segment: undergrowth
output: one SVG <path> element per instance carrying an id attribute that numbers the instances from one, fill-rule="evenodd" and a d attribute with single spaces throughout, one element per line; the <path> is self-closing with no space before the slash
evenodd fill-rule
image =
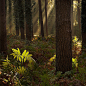
<path id="1" fill-rule="evenodd" d="M 13 34 L 9 34 L 7 37 L 7 38 L 8 56 L 6 60 L 2 58 L 5 56 L 0 55 L 1 62 L 0 63 L 1 64 L 0 69 L 0 85 L 2 86 L 6 85 L 7 86 L 86 86 L 86 52 L 85 52 L 81 54 L 81 52 L 80 47 L 76 46 L 78 45 L 78 43 L 75 39 L 75 42 L 72 47 L 73 55 L 73 59 L 77 59 L 77 66 L 74 66 L 72 70 L 70 71 L 65 72 L 65 74 L 62 74 L 61 70 L 60 72 L 59 70 L 55 76 L 55 61 L 52 60 L 56 59 L 52 56 L 55 56 L 56 49 L 55 42 L 55 37 L 51 37 L 45 38 L 43 41 L 41 37 L 34 37 L 31 42 L 30 42 L 26 40 L 21 40 L 20 37 L 17 36 Z M 20 54 L 20 55 L 24 54 L 22 53 L 28 51 L 31 55 L 32 53 L 32 58 L 35 60 L 36 64 L 35 66 L 34 64 L 34 68 L 30 69 L 29 65 L 28 67 L 29 61 L 26 61 L 22 63 L 22 60 L 18 59 L 17 61 L 15 58 L 14 60 L 12 55 L 9 55 L 13 53 L 12 49 L 16 49 L 15 50 L 19 49 L 22 54 Z M 8 61 L 8 68 L 4 67 L 2 64 L 4 60 L 7 61 Z M 14 79 L 14 83 L 12 83 L 13 81 Z M 18 58 L 17 56 L 16 58 Z"/>

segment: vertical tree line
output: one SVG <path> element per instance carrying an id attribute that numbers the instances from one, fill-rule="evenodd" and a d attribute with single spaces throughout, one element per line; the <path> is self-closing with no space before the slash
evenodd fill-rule
<path id="1" fill-rule="evenodd" d="M 30 42 L 33 36 L 33 32 L 32 17 L 32 11 L 31 13 L 32 8 L 31 4 L 31 0 L 22 0 L 24 1 L 20 0 L 12 0 L 14 1 L 8 0 L 9 4 L 9 12 L 10 16 L 11 14 L 12 9 L 11 8 L 13 2 L 14 6 L 14 11 L 15 23 L 16 35 L 19 35 L 19 30 L 21 34 L 21 39 L 25 39 L 25 37 L 24 33 L 26 32 L 26 37 Z M 44 37 L 44 33 L 43 22 L 42 13 L 41 4 L 41 0 L 38 0 L 39 8 L 39 16 L 41 31 L 41 36 Z M 48 36 L 47 21 L 47 0 L 45 0 L 45 15 L 46 23 L 45 21 L 46 25 L 46 36 Z M 11 16 L 9 18 L 10 25 L 9 29 L 10 27 L 10 34 L 11 32 L 11 25 L 12 27 L 11 22 Z"/>
<path id="2" fill-rule="evenodd" d="M 20 28 L 21 35 L 21 39 L 25 39 L 24 30 L 25 32 L 25 26 L 24 26 L 26 22 L 26 39 L 30 41 L 31 41 L 32 37 L 33 37 L 33 33 L 32 20 L 31 6 L 31 0 L 24 0 L 26 1 L 22 0 L 14 0 L 14 8 L 15 14 L 14 12 L 15 19 L 16 31 L 16 35 L 19 35 L 19 30 Z"/>

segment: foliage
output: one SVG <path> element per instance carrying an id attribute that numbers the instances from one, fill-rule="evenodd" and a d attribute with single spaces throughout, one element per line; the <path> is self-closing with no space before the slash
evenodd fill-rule
<path id="1" fill-rule="evenodd" d="M 78 65 L 77 56 L 76 58 L 72 58 L 72 63 L 73 61 L 72 66 L 74 66 L 74 64 L 77 69 Z"/>
<path id="2" fill-rule="evenodd" d="M 13 66 L 10 62 L 10 60 L 8 60 L 8 55 L 6 59 L 6 61 L 5 59 L 2 63 L 4 71 L 8 73 L 13 70 Z"/>
<path id="3" fill-rule="evenodd" d="M 77 36 L 74 36 L 74 39 L 72 40 L 75 44 L 78 40 Z"/>
<path id="4" fill-rule="evenodd" d="M 10 65 L 10 60 L 8 60 L 8 55 L 5 61 L 4 59 L 3 66 L 6 67 L 8 66 L 6 65 Z"/>
<path id="5" fill-rule="evenodd" d="M 20 75 L 25 75 L 25 73 L 27 72 L 27 68 L 25 66 L 22 66 L 21 65 L 17 67 L 17 66 L 15 67 L 16 66 L 12 64 L 10 60 L 8 60 L 8 56 L 7 57 L 6 60 L 4 60 L 4 62 L 2 62 L 3 64 L 2 65 L 3 65 L 3 68 L 4 69 L 3 72 L 7 72 L 9 74 L 10 72 L 13 72 L 13 75 L 12 74 L 10 79 L 15 79 L 14 76 L 16 77 L 17 80 L 18 80 L 18 82 L 21 82 L 19 81 L 19 78 L 17 78 L 17 76 L 15 76 L 15 73 L 16 75 L 20 74 Z M 32 54 L 29 54 L 29 52 L 28 51 L 24 50 L 24 52 L 22 53 L 22 56 L 21 53 L 18 47 L 17 49 L 12 49 L 13 50 L 13 53 L 11 55 L 13 55 L 14 56 L 14 59 L 17 58 L 17 62 L 25 63 L 27 59 L 29 61 L 28 66 L 29 68 L 28 69 L 32 70 L 34 66 L 33 65 L 35 65 L 36 61 L 31 57 L 32 56 Z M 7 83 L 8 81 L 11 82 L 8 80 L 8 78 L 6 79 L 4 78 L 4 79 Z M 17 81 L 14 80 L 14 82 L 11 83 L 17 82 Z M 19 83 L 17 83 L 17 86 Z M 12 81 L 12 80 L 11 80 Z"/>
<path id="6" fill-rule="evenodd" d="M 18 60 L 23 63 L 24 62 L 27 60 L 29 60 L 30 64 L 31 63 L 33 59 L 31 58 L 32 54 L 28 54 L 30 53 L 25 50 L 24 51 L 22 54 L 22 56 L 19 49 L 20 48 L 16 48 L 19 50 L 13 49 L 12 48 L 13 53 L 10 55 L 13 55 L 15 60 L 16 57 L 18 62 Z"/>
<path id="7" fill-rule="evenodd" d="M 79 68 L 79 74 L 76 75 L 76 78 L 82 81 L 84 82 L 82 83 L 85 83 L 86 77 L 86 67 L 82 68 L 79 67 L 78 70 Z"/>
<path id="8" fill-rule="evenodd" d="M 72 58 L 72 66 L 74 67 L 75 66 L 76 68 L 78 67 L 78 60 L 77 59 L 78 59 L 78 56 L 77 56 L 81 52 L 81 42 L 79 42 L 77 36 L 74 36 L 74 37 L 72 41 L 73 41 L 73 48 L 74 48 L 74 51 L 75 53 L 72 53 L 76 55 L 75 58 Z M 55 61 L 56 58 L 56 55 L 55 55 L 49 59 L 49 62 L 48 63 L 50 66 L 52 62 Z M 76 54 L 77 54 L 77 55 Z"/>
<path id="9" fill-rule="evenodd" d="M 50 78 L 49 78 L 48 74 L 45 74 L 40 76 L 42 81 L 40 85 L 43 86 L 50 86 L 49 81 Z"/>
<path id="10" fill-rule="evenodd" d="M 74 66 L 77 67 L 78 67 L 78 63 L 77 58 L 72 58 L 72 66 L 76 65 Z M 50 58 L 48 64 L 51 65 L 51 61 L 52 63 L 54 61 L 55 63 L 56 56 L 55 54 L 54 56 Z"/>
<path id="11" fill-rule="evenodd" d="M 80 55 L 81 53 L 81 47 L 82 49 L 81 41 L 78 40 L 77 36 L 74 36 L 73 41 L 72 39 L 73 43 L 72 49 L 73 57 L 76 58 L 76 56 Z"/>
<path id="12" fill-rule="evenodd" d="M 29 65 L 28 64 L 30 65 L 28 66 L 33 66 L 31 65 L 29 63 L 29 60 L 26 60 L 25 63 L 23 58 L 23 64 L 21 59 L 21 63 L 18 58 L 18 62 L 17 60 L 17 56 L 15 57 L 16 59 L 12 59 L 12 55 L 8 55 L 9 57 L 10 62 L 8 63 L 12 64 L 12 66 L 10 65 L 8 69 L 6 69 L 10 71 L 7 72 L 3 70 L 5 70 L 5 69 L 0 70 L 1 72 L 0 71 L 1 76 L 3 75 L 4 77 L 1 78 L 6 78 L 4 79 L 9 80 L 4 75 L 4 72 L 7 73 L 6 75 L 7 77 L 7 74 L 10 76 L 10 81 L 7 82 L 7 83 L 13 80 L 15 81 L 15 86 L 18 86 L 18 82 L 19 84 L 19 86 L 21 86 L 20 84 L 22 84 L 24 86 L 46 86 L 44 85 L 55 86 L 66 85 L 71 86 L 69 85 L 74 86 L 76 86 L 77 80 L 80 82 L 85 84 L 86 78 L 85 79 L 86 73 L 85 74 L 86 68 L 86 52 L 82 53 L 82 55 L 80 55 L 80 53 L 73 53 L 73 62 L 74 62 L 73 64 L 74 66 L 72 71 L 68 71 L 64 74 L 63 75 L 61 71 L 58 71 L 56 75 L 55 74 L 55 63 L 54 61 L 56 56 L 52 56 L 55 55 L 55 48 L 56 50 L 55 41 L 55 37 L 49 37 L 44 39 L 46 40 L 41 40 L 41 38 L 39 37 L 34 37 L 34 39 L 29 43 L 23 40 L 23 41 L 14 37 L 12 35 L 12 40 L 10 36 L 10 41 L 8 38 L 8 46 L 11 46 L 7 49 L 11 51 L 8 53 L 12 53 L 11 48 L 13 48 L 18 51 L 19 50 L 14 48 L 20 47 L 18 48 L 21 50 L 20 54 L 22 57 L 23 51 L 27 50 L 26 51 L 27 54 L 27 51 L 30 51 L 29 54 L 30 52 L 33 56 L 33 60 L 34 58 L 36 60 L 36 64 L 34 69 L 29 69 L 31 68 L 27 66 Z M 73 43 L 72 50 L 74 51 L 78 51 L 80 52 L 80 46 L 77 46 L 82 42 L 78 43 L 77 42 L 79 42 L 79 40 L 77 40 L 76 44 L 75 45 L 73 41 Z M 75 63 L 78 63 L 78 70 L 76 71 Z M 23 69 L 24 67 L 25 68 L 24 70 L 26 71 L 23 71 Z M 19 74 L 19 71 L 22 71 L 22 73 L 20 72 Z M 8 72 L 11 71 L 13 72 L 11 73 L 12 72 Z M 15 78 L 12 77 L 16 76 L 15 77 Z M 46 64 L 49 63 L 51 64 Z M 81 83 L 80 85 L 82 86 Z M 15 40 L 17 39 L 17 41 Z M 33 62 L 32 64 L 34 64 Z M 50 58 L 51 57 L 53 58 Z"/>
<path id="13" fill-rule="evenodd" d="M 49 59 L 50 62 L 55 61 L 56 55 L 55 55 Z"/>
<path id="14" fill-rule="evenodd" d="M 22 68 L 20 65 L 18 68 L 17 66 L 17 71 L 18 73 L 23 75 L 25 73 L 26 69 L 26 68 L 22 66 Z"/>

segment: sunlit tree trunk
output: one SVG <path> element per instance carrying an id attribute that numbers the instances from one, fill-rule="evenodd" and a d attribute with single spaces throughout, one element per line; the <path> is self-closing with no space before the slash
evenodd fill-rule
<path id="1" fill-rule="evenodd" d="M 81 13 L 80 4 L 80 0 L 78 0 L 78 21 L 79 33 L 79 37 L 81 40 Z"/>
<path id="2" fill-rule="evenodd" d="M 85 47 L 86 49 L 86 0 L 82 0 L 82 8 L 81 17 L 82 29 L 82 47 L 84 48 Z"/>
<path id="3" fill-rule="evenodd" d="M 71 45 L 72 47 L 71 43 L 72 39 L 71 32 L 71 13 L 70 15 L 71 11 L 71 0 L 56 0 L 55 5 L 56 3 L 56 73 L 58 71 L 62 71 L 64 74 L 66 71 L 70 71 L 72 68 L 72 50 Z"/>
<path id="4" fill-rule="evenodd" d="M 38 0 L 39 6 L 39 24 L 41 24 L 41 33 L 42 37 L 44 37 L 44 33 L 43 22 L 42 14 L 41 5 L 41 0 Z"/>
<path id="5" fill-rule="evenodd" d="M 31 41 L 31 40 L 33 36 L 33 30 L 32 23 L 32 19 L 31 6 L 31 0 L 25 0 L 25 14 L 26 26 L 26 36 L 27 40 Z"/>
<path id="6" fill-rule="evenodd" d="M 78 10 L 78 17 L 79 29 L 81 29 L 81 16 L 80 5 L 80 0 L 78 0 L 78 5 L 79 3 Z"/>
<path id="7" fill-rule="evenodd" d="M 22 0 L 18 0 L 19 2 L 18 1 L 19 9 L 19 19 L 20 29 L 21 35 L 21 39 L 25 39 L 24 30 L 24 13 L 23 4 Z"/>
<path id="8" fill-rule="evenodd" d="M 2 53 L 6 54 L 7 52 L 7 42 L 6 29 L 6 18 L 5 5 L 5 0 L 0 0 L 0 53 Z"/>
<path id="9" fill-rule="evenodd" d="M 45 21 L 46 27 L 46 35 L 48 38 L 48 32 L 47 21 L 47 2 L 49 1 L 45 0 L 45 13 L 46 23 Z"/>

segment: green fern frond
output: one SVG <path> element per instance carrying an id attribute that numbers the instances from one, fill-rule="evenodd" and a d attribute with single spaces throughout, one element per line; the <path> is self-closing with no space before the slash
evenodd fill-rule
<path id="1" fill-rule="evenodd" d="M 36 61 L 31 57 L 32 55 L 33 54 L 29 54 L 29 52 L 25 50 L 24 51 L 22 54 L 22 56 L 19 49 L 18 47 L 16 51 L 16 49 L 12 49 L 13 53 L 9 55 L 13 55 L 15 60 L 16 57 L 18 62 L 19 61 L 23 63 L 24 62 L 27 60 L 29 61 L 29 65 L 32 69 L 33 64 L 31 63 L 36 63 Z"/>

